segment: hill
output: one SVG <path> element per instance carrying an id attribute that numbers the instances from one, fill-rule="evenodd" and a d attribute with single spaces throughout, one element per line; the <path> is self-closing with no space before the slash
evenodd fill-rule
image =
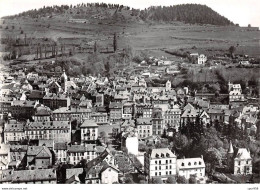
<path id="1" fill-rule="evenodd" d="M 193 24 L 203 24 L 220 25 L 224 26 L 229 25 L 233 25 L 233 23 L 226 18 L 220 15 L 205 5 L 193 4 L 187 4 L 172 6 L 167 6 L 163 7 L 159 6 L 155 7 L 150 7 L 147 9 L 142 10 L 130 8 L 130 7 L 117 4 L 95 3 L 91 3 L 85 4 L 83 3 L 76 6 L 68 5 L 55 6 L 49 7 L 51 6 L 44 7 L 37 10 L 36 9 L 27 11 L 16 15 L 4 17 L 2 18 L 8 18 L 10 19 L 22 17 L 39 18 L 46 17 L 50 18 L 55 17 L 61 17 L 69 19 L 86 19 L 85 23 L 86 22 L 90 22 L 94 20 L 98 20 L 100 22 L 105 21 L 110 23 L 123 22 L 138 22 L 142 21 L 147 22 L 153 21 L 154 22 L 162 21 L 167 22 L 178 21 Z"/>
<path id="2" fill-rule="evenodd" d="M 165 7 L 158 6 L 156 7 L 150 7 L 149 9 L 142 11 L 141 18 L 145 20 L 150 19 L 150 20 L 159 21 L 179 21 L 187 23 L 196 24 L 204 24 L 221 25 L 225 26 L 226 25 L 233 25 L 233 23 L 223 16 L 219 15 L 218 13 L 214 11 L 210 8 L 205 5 L 193 4 L 182 4 L 184 5 L 180 5 Z"/>

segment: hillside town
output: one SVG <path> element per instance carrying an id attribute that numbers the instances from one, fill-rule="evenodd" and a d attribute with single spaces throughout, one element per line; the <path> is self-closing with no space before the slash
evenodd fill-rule
<path id="1" fill-rule="evenodd" d="M 1 116 L 0 133 L 0 184 L 17 184 L 21 183 L 32 184 L 86 184 L 147 183 L 151 184 L 162 183 L 178 184 L 213 183 L 259 183 L 260 163 L 260 122 L 259 101 L 255 98 L 250 98 L 242 93 L 241 84 L 228 82 L 227 104 L 212 102 L 212 97 L 224 95 L 196 92 L 188 86 L 173 88 L 170 80 L 160 86 L 147 85 L 147 79 L 151 75 L 144 72 L 128 76 L 120 75 L 114 77 L 100 76 L 92 76 L 76 77 L 68 76 L 64 69 L 60 74 L 49 76 L 34 72 L 28 72 L 25 68 L 18 71 L 1 74 L 0 107 Z M 207 57 L 203 55 L 192 55 L 197 57 L 198 64 L 205 64 Z M 164 60 L 162 64 L 167 65 Z"/>

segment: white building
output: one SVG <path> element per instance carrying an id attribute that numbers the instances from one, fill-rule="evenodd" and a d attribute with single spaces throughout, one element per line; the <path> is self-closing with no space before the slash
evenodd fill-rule
<path id="1" fill-rule="evenodd" d="M 244 101 L 244 95 L 242 93 L 242 89 L 240 84 L 233 84 L 229 82 L 228 84 L 229 92 L 229 102 L 238 101 Z"/>
<path id="2" fill-rule="evenodd" d="M 138 137 L 134 135 L 135 136 L 130 136 L 130 135 L 126 138 L 125 143 L 125 145 L 129 154 L 138 155 Z"/>
<path id="3" fill-rule="evenodd" d="M 15 120 L 11 120 L 7 122 L 9 123 L 5 123 L 4 132 L 4 140 L 5 144 L 8 144 L 10 142 L 17 142 L 23 140 L 25 137 L 25 133 L 24 129 L 25 125 L 24 124 L 19 122 Z"/>
<path id="4" fill-rule="evenodd" d="M 245 175 L 252 174 L 252 159 L 250 155 L 250 152 L 245 148 L 239 148 L 239 149 L 234 159 L 234 175 L 241 174 Z"/>
<path id="5" fill-rule="evenodd" d="M 206 60 L 207 62 L 207 57 L 203 54 L 202 54 L 198 56 L 198 64 L 205 64 Z"/>
<path id="6" fill-rule="evenodd" d="M 187 179 L 189 179 L 191 175 L 195 175 L 197 178 L 201 178 L 205 177 L 205 165 L 204 161 L 202 157 L 198 157 L 200 158 L 191 158 L 177 159 L 177 173 L 179 176 L 183 176 Z"/>
<path id="7" fill-rule="evenodd" d="M 151 179 L 155 177 L 161 177 L 163 181 L 164 180 L 165 180 L 170 176 L 176 175 L 176 155 L 167 148 L 157 148 L 159 149 L 154 149 L 144 154 L 144 166 L 145 174 L 147 174 L 149 179 Z"/>

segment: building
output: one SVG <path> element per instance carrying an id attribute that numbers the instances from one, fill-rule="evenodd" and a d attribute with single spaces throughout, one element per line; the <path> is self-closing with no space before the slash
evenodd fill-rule
<path id="1" fill-rule="evenodd" d="M 165 111 L 164 117 L 165 119 L 165 126 L 167 126 L 169 128 L 174 128 L 177 132 L 180 126 L 180 122 L 181 110 L 179 107 L 180 106 L 175 105 L 170 109 Z"/>
<path id="2" fill-rule="evenodd" d="M 48 93 L 43 97 L 43 104 L 48 107 L 52 110 L 59 109 L 57 108 L 64 107 L 69 107 L 70 105 L 70 98 L 67 96 L 62 94 Z"/>
<path id="3" fill-rule="evenodd" d="M 25 129 L 25 124 L 17 121 L 18 120 L 9 120 L 4 126 L 4 140 L 5 144 L 7 144 L 11 142 L 18 142 L 24 139 L 25 139 L 25 132 L 24 127 Z"/>
<path id="4" fill-rule="evenodd" d="M 122 139 L 122 146 L 126 148 L 127 152 L 130 154 L 136 155 L 137 157 L 138 153 L 138 139 L 137 135 L 133 132 L 128 132 L 128 133 L 121 135 L 123 136 Z"/>
<path id="5" fill-rule="evenodd" d="M 52 166 L 53 162 L 52 158 L 52 154 L 49 149 L 45 146 L 28 146 L 27 153 L 27 167 L 28 165 L 30 169 L 46 169 Z"/>
<path id="6" fill-rule="evenodd" d="M 26 166 L 26 157 L 28 146 L 29 145 L 11 145 L 10 148 L 10 161 L 8 165 L 9 169 L 16 168 L 18 168 L 19 165 Z"/>
<path id="7" fill-rule="evenodd" d="M 29 118 L 33 115 L 34 115 L 36 105 L 40 102 L 35 101 L 19 100 L 15 100 L 13 101 L 12 101 L 10 110 L 12 115 L 12 117 L 18 118 L 19 117 Z"/>
<path id="8" fill-rule="evenodd" d="M 62 163 L 66 163 L 67 161 L 67 143 L 65 142 L 61 143 L 59 142 L 54 144 L 55 161 L 55 162 Z"/>
<path id="9" fill-rule="evenodd" d="M 10 161 L 10 145 L 4 144 L 0 144 L 0 171 L 3 170 L 8 169 L 8 164 Z"/>
<path id="10" fill-rule="evenodd" d="M 207 58 L 204 54 L 200 54 L 198 57 L 198 64 L 205 64 L 207 60 Z"/>
<path id="11" fill-rule="evenodd" d="M 122 119 L 122 103 L 112 102 L 111 101 L 109 105 L 110 115 L 110 120 L 113 121 L 118 121 Z"/>
<path id="12" fill-rule="evenodd" d="M 81 135 L 81 144 L 83 145 L 91 143 L 92 143 L 96 144 L 95 143 L 98 137 L 98 126 L 96 122 L 92 120 L 85 120 L 81 126 L 80 125 Z"/>
<path id="13" fill-rule="evenodd" d="M 86 151 L 86 150 L 85 146 L 81 145 L 68 145 L 67 148 L 67 162 L 70 164 L 75 165 L 79 163 L 83 158 L 84 160 L 84 154 Z"/>
<path id="14" fill-rule="evenodd" d="M 42 105 L 38 107 L 37 107 L 35 112 L 33 116 L 32 117 L 34 121 L 50 121 L 50 120 L 52 113 L 52 112 L 49 107 L 47 107 Z"/>
<path id="15" fill-rule="evenodd" d="M 198 178 L 202 178 L 205 177 L 205 164 L 202 156 L 198 158 L 189 158 L 177 159 L 177 175 L 179 176 L 183 176 L 187 179 L 188 179 L 192 176 L 190 175 L 194 175 Z"/>
<path id="16" fill-rule="evenodd" d="M 162 113 L 163 112 L 159 109 L 154 109 L 152 115 L 152 125 L 153 135 L 161 135 L 163 134 L 164 126 L 164 119 Z"/>
<path id="17" fill-rule="evenodd" d="M 44 122 L 40 121 L 38 121 L 33 122 L 27 122 L 25 129 L 25 134 L 26 138 L 31 140 L 33 139 L 38 140 L 52 140 L 55 142 L 71 142 L 71 122 L 69 121 L 48 121 Z"/>
<path id="18" fill-rule="evenodd" d="M 84 119 L 90 119 L 91 115 L 91 109 L 87 108 L 75 107 L 68 106 L 70 107 L 62 107 L 53 111 L 53 120 L 56 121 L 70 121 L 77 120 L 79 122 L 83 122 Z"/>
<path id="19" fill-rule="evenodd" d="M 229 102 L 242 101 L 244 101 L 244 95 L 242 93 L 242 89 L 240 84 L 233 84 L 229 82 L 228 84 L 229 94 Z"/>
<path id="20" fill-rule="evenodd" d="M 252 159 L 250 155 L 250 152 L 245 148 L 239 148 L 237 153 L 234 159 L 234 175 L 245 175 L 252 174 Z"/>
<path id="21" fill-rule="evenodd" d="M 148 179 L 151 179 L 155 177 L 160 177 L 163 179 L 161 180 L 166 180 L 168 177 L 177 175 L 176 174 L 176 155 L 173 153 L 167 148 L 160 148 L 156 149 L 153 149 L 145 154 L 144 157 L 144 167 L 145 173 L 148 177 Z"/>
<path id="22" fill-rule="evenodd" d="M 137 130 L 138 136 L 139 139 L 143 139 L 147 137 L 152 136 L 153 132 L 152 127 L 152 119 L 150 118 L 137 118 L 136 123 Z"/>
<path id="23" fill-rule="evenodd" d="M 93 112 L 95 113 L 91 113 L 91 120 L 93 120 L 98 124 L 104 124 L 108 123 L 108 120 L 107 113 L 97 112 Z"/>
<path id="24" fill-rule="evenodd" d="M 17 171 L 11 170 L 7 170 L 3 172 L 2 173 L 0 177 L 0 183 L 7 184 L 51 184 L 55 184 L 57 183 L 56 174 L 56 170 L 54 169 L 37 169 L 33 170 L 21 170 Z"/>

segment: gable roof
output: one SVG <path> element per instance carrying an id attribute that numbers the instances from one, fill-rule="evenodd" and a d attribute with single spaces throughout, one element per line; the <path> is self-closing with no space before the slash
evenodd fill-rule
<path id="1" fill-rule="evenodd" d="M 237 154 L 235 158 L 235 160 L 237 160 L 240 159 L 238 160 L 243 159 L 241 160 L 246 159 L 252 159 L 249 152 L 246 148 L 239 148 Z"/>
<path id="2" fill-rule="evenodd" d="M 79 127 L 82 128 L 87 128 L 98 127 L 97 123 L 93 120 L 85 120 L 81 126 Z"/>

